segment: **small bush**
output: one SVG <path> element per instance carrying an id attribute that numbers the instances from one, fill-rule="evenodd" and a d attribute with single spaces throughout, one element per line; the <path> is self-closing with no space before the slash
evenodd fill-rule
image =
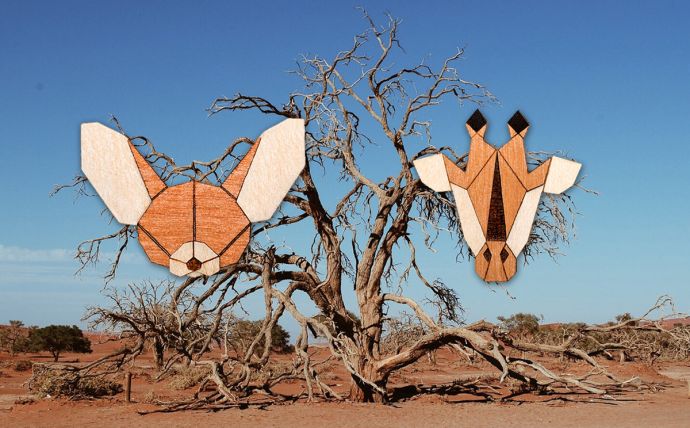
<path id="1" fill-rule="evenodd" d="M 102 376 L 91 376 L 87 377 L 80 375 L 78 371 L 73 368 L 56 368 L 38 364 L 34 366 L 33 374 L 29 381 L 29 390 L 34 393 L 42 397 L 48 396 L 57 397 L 66 397 L 74 399 L 87 398 L 94 398 L 115 395 L 123 390 L 122 385 L 112 381 Z"/>
<path id="2" fill-rule="evenodd" d="M 184 390 L 200 384 L 209 374 L 209 369 L 202 367 L 184 367 L 175 370 L 177 371 L 173 374 L 169 383 L 170 387 L 177 390 Z"/>
<path id="3" fill-rule="evenodd" d="M 144 404 L 145 403 L 152 404 L 157 404 L 159 400 L 159 396 L 154 391 L 150 390 L 145 395 L 143 399 Z"/>
<path id="4" fill-rule="evenodd" d="M 260 333 L 262 328 L 263 322 L 262 320 L 253 321 L 236 319 L 231 325 L 230 343 L 238 354 L 244 354 L 248 349 L 250 345 Z M 294 347 L 289 343 L 290 335 L 282 326 L 277 323 L 273 325 L 271 339 L 271 351 L 278 353 L 288 353 L 294 351 Z M 259 356 L 264 352 L 263 342 L 259 342 L 254 349 L 254 355 Z"/>
<path id="5" fill-rule="evenodd" d="M 32 369 L 33 364 L 31 361 L 27 360 L 19 360 L 14 363 L 14 370 L 20 372 L 27 371 L 31 369 Z"/>

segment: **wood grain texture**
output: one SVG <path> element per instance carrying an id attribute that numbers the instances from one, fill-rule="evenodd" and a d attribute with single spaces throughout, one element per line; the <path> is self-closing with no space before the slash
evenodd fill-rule
<path id="1" fill-rule="evenodd" d="M 220 261 L 219 257 L 215 257 L 204 262 L 202 266 L 198 271 L 200 275 L 208 276 L 212 275 L 216 273 L 220 270 Z"/>
<path id="2" fill-rule="evenodd" d="M 509 234 L 526 191 L 521 182 L 502 156 L 498 156 L 501 175 L 503 206 L 505 217 L 505 224 L 507 233 Z"/>
<path id="3" fill-rule="evenodd" d="M 555 194 L 561 194 L 569 188 L 573 186 L 576 180 L 582 164 L 555 156 L 551 158 L 551 162 L 544 187 L 544 192 Z"/>
<path id="4" fill-rule="evenodd" d="M 195 241 L 204 243 L 216 254 L 220 254 L 223 249 L 248 225 L 249 221 L 233 197 L 219 187 L 201 183 L 196 183 L 195 196 L 196 228 Z"/>
<path id="5" fill-rule="evenodd" d="M 501 257 L 501 253 L 505 246 L 505 242 L 499 241 L 487 241 L 476 258 L 475 265 L 475 271 L 480 278 L 487 282 L 503 282 L 508 281 L 509 277 L 504 266 L 504 263 Z M 514 276 L 514 270 L 510 276 Z"/>
<path id="6" fill-rule="evenodd" d="M 452 184 L 452 188 L 461 229 L 465 240 L 473 255 L 477 255 L 486 241 L 485 236 L 474 209 L 471 199 L 467 190 Z"/>
<path id="7" fill-rule="evenodd" d="M 480 138 L 484 138 L 485 132 L 486 134 L 487 127 L 486 125 L 482 126 L 478 131 L 475 131 L 469 124 L 464 125 L 466 126 L 467 131 L 471 138 L 477 136 Z"/>
<path id="8" fill-rule="evenodd" d="M 504 249 L 508 254 L 504 261 L 501 257 L 504 272 L 506 276 L 506 281 L 508 281 L 516 274 L 517 270 L 517 261 L 515 255 L 507 244 L 504 247 Z"/>
<path id="9" fill-rule="evenodd" d="M 127 137 L 99 123 L 81 123 L 81 167 L 85 175 L 98 194 L 118 222 L 128 225 L 136 225 L 138 221 L 151 203 L 151 198 L 138 169 L 135 159 L 129 147 L 130 143 Z"/>
<path id="10" fill-rule="evenodd" d="M 153 198 L 164 189 L 167 188 L 165 184 L 160 178 L 152 167 L 139 152 L 133 144 L 129 142 L 129 147 L 137 165 L 140 174 L 150 197 Z"/>
<path id="11" fill-rule="evenodd" d="M 237 198 L 239 194 L 260 143 L 261 138 L 258 138 L 242 159 L 223 183 L 222 186 L 232 195 Z"/>
<path id="12" fill-rule="evenodd" d="M 194 255 L 194 242 L 189 241 L 183 244 L 173 253 L 170 256 L 170 258 L 181 262 L 185 263 L 191 259 Z"/>
<path id="13" fill-rule="evenodd" d="M 524 146 L 524 140 L 522 135 L 518 134 L 512 138 L 504 146 L 499 149 L 499 152 L 509 166 L 518 178 L 526 190 L 531 190 L 537 187 L 544 185 L 548 171 L 551 159 L 546 160 L 532 171 L 529 171 L 526 159 L 526 154 Z"/>
<path id="14" fill-rule="evenodd" d="M 466 178 L 466 174 L 464 170 L 451 161 L 449 158 L 444 155 L 443 158 L 444 166 L 447 173 L 447 178 L 450 185 L 454 185 L 466 189 L 469 182 Z"/>
<path id="15" fill-rule="evenodd" d="M 538 207 L 543 188 L 542 186 L 527 192 L 524 197 L 513 226 L 506 242 L 514 254 L 519 254 L 527 243 L 530 235 L 534 220 Z"/>
<path id="16" fill-rule="evenodd" d="M 489 163 L 494 161 L 493 157 L 497 152 L 495 148 L 484 140 L 484 138 L 478 135 L 475 135 L 470 142 L 470 148 L 467 166 L 465 170 L 467 183 L 465 185 L 466 189 L 470 184 L 484 168 Z"/>
<path id="17" fill-rule="evenodd" d="M 527 181 L 528 171 L 524 146 L 524 142 L 521 136 L 516 135 L 499 149 L 499 153 L 510 168 L 511 168 L 522 184 L 526 186 Z"/>
<path id="18" fill-rule="evenodd" d="M 194 249 L 193 256 L 200 261 L 204 263 L 214 258 L 218 258 L 218 254 L 211 249 L 208 245 L 203 242 L 196 241 L 192 244 L 194 244 Z"/>
<path id="19" fill-rule="evenodd" d="M 247 229 L 240 233 L 227 249 L 221 254 L 220 259 L 220 266 L 223 267 L 236 263 L 240 258 L 244 252 L 246 248 L 249 243 L 251 235 L 251 229 L 248 227 Z"/>
<path id="20" fill-rule="evenodd" d="M 155 200 L 141 218 L 140 223 L 169 254 L 173 254 L 184 244 L 194 240 L 194 213 L 193 209 L 194 197 L 194 182 L 188 182 L 165 189 Z"/>
<path id="21" fill-rule="evenodd" d="M 488 264 L 488 268 L 483 278 L 486 282 L 504 282 L 507 280 L 507 276 L 503 267 L 503 264 L 500 259 L 500 252 L 506 243 L 499 241 L 487 241 L 486 245 L 491 254 L 491 260 Z M 484 257 L 480 255 L 480 259 Z"/>
<path id="22" fill-rule="evenodd" d="M 446 168 L 449 183 L 467 189 L 490 160 L 492 155 L 496 153 L 496 149 L 485 141 L 482 135 L 475 133 L 471 140 L 467 163 L 464 170 L 458 166 L 444 155 L 444 164 Z"/>
<path id="23" fill-rule="evenodd" d="M 531 190 L 544 185 L 549 171 L 552 160 L 552 158 L 550 158 L 538 165 L 534 170 L 530 172 L 527 178 L 526 186 L 527 190 Z"/>
<path id="24" fill-rule="evenodd" d="M 428 187 L 437 192 L 446 192 L 451 190 L 451 189 L 445 164 L 444 156 L 441 154 L 435 154 L 418 159 L 413 162 L 415 168 L 422 182 Z"/>
<path id="25" fill-rule="evenodd" d="M 271 218 L 303 169 L 305 164 L 304 120 L 300 119 L 287 119 L 264 132 L 261 136 L 259 144 L 250 167 L 236 201 L 251 222 L 264 221 Z"/>
<path id="26" fill-rule="evenodd" d="M 476 214 L 485 236 L 487 235 L 489 211 L 491 200 L 491 191 L 492 193 L 495 165 L 495 152 L 486 163 L 483 168 L 478 173 L 476 177 L 468 189 L 469 194 L 473 204 Z"/>
<path id="27" fill-rule="evenodd" d="M 188 275 L 193 272 L 189 268 L 188 270 L 187 264 L 175 259 L 169 259 L 169 269 L 172 274 L 180 277 Z"/>
<path id="28" fill-rule="evenodd" d="M 140 226 L 138 228 L 138 240 L 149 260 L 153 263 L 164 266 L 168 266 L 168 262 L 169 258 L 168 254 L 164 251 L 144 232 Z"/>

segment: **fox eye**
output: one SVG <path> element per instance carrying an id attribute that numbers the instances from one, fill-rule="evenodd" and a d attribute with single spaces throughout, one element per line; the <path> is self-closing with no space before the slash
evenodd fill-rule
<path id="1" fill-rule="evenodd" d="M 505 262 L 509 256 L 509 254 L 505 248 L 503 248 L 500 254 L 500 255 L 502 262 Z"/>
<path id="2" fill-rule="evenodd" d="M 487 262 L 491 262 L 490 261 L 492 257 L 491 253 L 489 249 L 487 249 L 483 252 L 483 256 Z"/>

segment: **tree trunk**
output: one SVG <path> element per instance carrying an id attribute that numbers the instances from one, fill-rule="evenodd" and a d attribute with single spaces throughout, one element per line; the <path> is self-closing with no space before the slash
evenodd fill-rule
<path id="1" fill-rule="evenodd" d="M 154 353 L 154 360 L 156 369 L 159 370 L 163 367 L 164 359 L 164 347 L 162 342 L 159 337 L 155 337 L 153 349 Z"/>
<path id="2" fill-rule="evenodd" d="M 353 376 L 349 397 L 350 401 L 361 402 L 367 402 L 384 403 L 387 401 L 387 397 L 375 389 L 370 385 L 361 381 L 359 378 Z M 385 388 L 387 381 L 387 376 L 385 376 L 376 371 L 373 364 L 365 359 L 361 359 L 359 366 L 359 373 L 370 382 L 375 384 L 382 388 Z"/>
<path id="3" fill-rule="evenodd" d="M 58 362 L 59 356 L 60 353 L 58 352 L 52 352 L 53 360 L 54 362 Z"/>

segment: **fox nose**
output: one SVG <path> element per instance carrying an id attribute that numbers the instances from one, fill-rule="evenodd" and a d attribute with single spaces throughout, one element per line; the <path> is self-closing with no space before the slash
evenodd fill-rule
<path id="1" fill-rule="evenodd" d="M 170 261 L 169 268 L 171 273 L 177 276 L 183 276 L 187 275 L 191 277 L 208 276 L 215 274 L 220 268 L 219 257 L 209 246 L 202 242 L 196 241 L 192 241 L 181 245 L 170 257 Z"/>
<path id="2" fill-rule="evenodd" d="M 192 271 L 195 271 L 200 269 L 202 265 L 201 261 L 194 257 L 192 257 L 186 264 L 187 268 Z"/>

